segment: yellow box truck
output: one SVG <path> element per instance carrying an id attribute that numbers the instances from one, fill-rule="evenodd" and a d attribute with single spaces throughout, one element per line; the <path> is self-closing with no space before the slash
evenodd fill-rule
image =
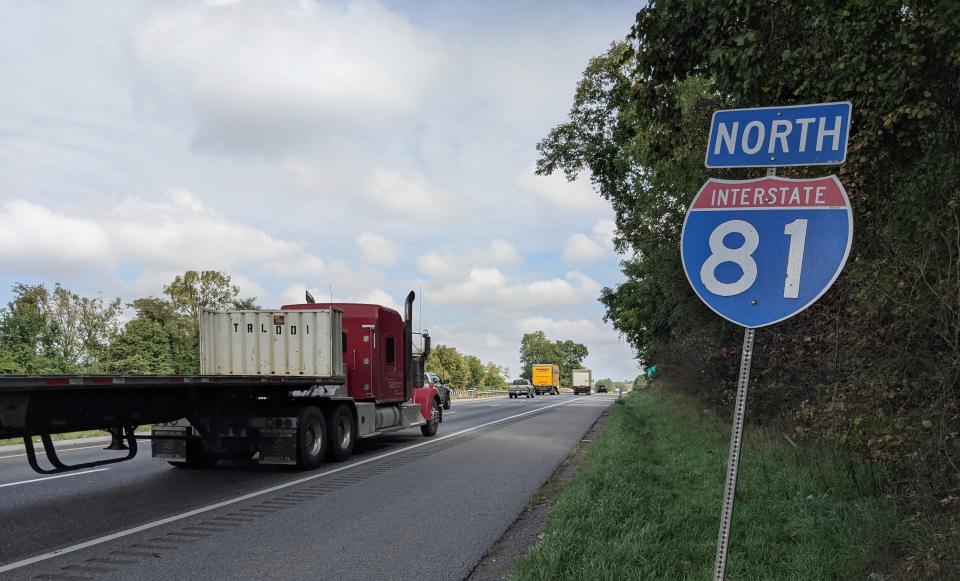
<path id="1" fill-rule="evenodd" d="M 559 395 L 560 377 L 559 369 L 558 365 L 550 364 L 535 364 L 532 368 L 532 382 L 537 395 L 548 394 Z"/>

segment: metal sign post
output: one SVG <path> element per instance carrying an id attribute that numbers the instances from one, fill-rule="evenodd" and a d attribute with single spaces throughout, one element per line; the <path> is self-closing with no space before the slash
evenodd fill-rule
<path id="1" fill-rule="evenodd" d="M 734 414 L 723 499 L 720 528 L 718 536 L 714 573 L 714 581 L 723 581 L 725 569 L 734 504 L 743 427 L 745 414 L 745 409 L 755 333 L 755 329 L 745 329 L 743 347 Z"/>

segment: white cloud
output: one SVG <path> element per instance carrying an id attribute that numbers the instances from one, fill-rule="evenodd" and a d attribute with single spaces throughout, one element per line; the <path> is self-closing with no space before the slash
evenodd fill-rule
<path id="1" fill-rule="evenodd" d="M 235 152 L 289 149 L 344 131 L 382 132 L 384 126 L 409 118 L 419 111 L 425 93 L 438 77 L 443 61 L 443 48 L 430 32 L 416 27 L 404 17 L 375 2 L 322 3 L 287 1 L 160 5 L 134 32 L 133 58 L 140 80 L 138 98 L 156 107 L 189 114 L 196 125 L 194 144 L 202 148 Z"/>
<path id="2" fill-rule="evenodd" d="M 448 282 L 458 280 L 469 274 L 474 268 L 496 268 L 510 266 L 522 263 L 523 258 L 514 245 L 500 239 L 495 239 L 485 246 L 458 251 L 430 251 L 420 256 L 417 261 L 417 266 L 421 273 L 440 282 Z"/>
<path id="3" fill-rule="evenodd" d="M 356 238 L 356 242 L 360 249 L 362 254 L 361 259 L 366 262 L 371 264 L 391 266 L 395 265 L 398 257 L 399 251 L 394 243 L 380 236 L 365 231 Z"/>
<path id="4" fill-rule="evenodd" d="M 571 182 L 566 179 L 562 172 L 558 172 L 545 176 L 536 175 L 532 166 L 517 174 L 516 183 L 525 191 L 552 210 L 571 214 L 590 213 L 600 213 L 608 210 L 609 205 L 598 193 L 594 192 L 586 176 L 581 176 Z"/>
<path id="5" fill-rule="evenodd" d="M 413 218 L 438 218 L 449 215 L 453 209 L 451 198 L 431 185 L 425 176 L 419 173 L 405 173 L 389 170 L 378 169 L 372 172 L 365 185 L 363 192 L 368 199 L 390 212 Z"/>
<path id="6" fill-rule="evenodd" d="M 596 240 L 605 248 L 612 251 L 615 248 L 613 239 L 616 233 L 616 224 L 611 220 L 601 220 L 596 223 L 593 229 L 593 234 Z"/>
<path id="7" fill-rule="evenodd" d="M 110 238 L 101 226 L 92 220 L 65 215 L 24 200 L 13 200 L 0 205 L 0 261 L 5 265 L 5 269 L 20 268 L 38 269 L 46 273 L 67 271 L 74 272 L 85 267 L 108 265 L 112 260 Z"/>
<path id="8" fill-rule="evenodd" d="M 229 220 L 205 205 L 193 193 L 180 189 L 173 189 L 168 192 L 165 200 L 157 202 L 139 198 L 128 198 L 110 211 L 104 225 L 110 232 L 117 254 L 146 268 L 182 271 L 186 269 L 212 269 L 230 271 L 249 270 L 283 278 L 306 276 L 322 276 L 328 270 L 322 259 L 306 250 L 304 244 L 276 238 L 259 229 Z"/>
<path id="9" fill-rule="evenodd" d="M 564 260 L 571 263 L 587 263 L 596 261 L 606 256 L 607 252 L 600 244 L 582 233 L 576 233 L 568 238 L 563 255 Z"/>
<path id="10" fill-rule="evenodd" d="M 511 283 L 497 268 L 474 268 L 469 273 L 466 279 L 458 282 L 439 286 L 431 290 L 430 299 L 438 303 L 463 306 L 469 308 L 479 308 L 501 313 L 517 313 L 535 309 L 544 309 L 579 306 L 585 302 L 595 300 L 599 293 L 600 285 L 588 276 L 578 271 L 567 272 L 566 278 L 557 278 L 521 283 Z"/>
<path id="11" fill-rule="evenodd" d="M 521 333 L 529 333 L 541 330 L 549 337 L 555 339 L 562 339 L 575 338 L 580 342 L 588 342 L 605 341 L 615 337 L 611 337 L 610 330 L 606 328 L 597 320 L 583 318 L 571 319 L 553 319 L 541 316 L 534 316 L 521 319 L 516 324 L 517 330 Z"/>

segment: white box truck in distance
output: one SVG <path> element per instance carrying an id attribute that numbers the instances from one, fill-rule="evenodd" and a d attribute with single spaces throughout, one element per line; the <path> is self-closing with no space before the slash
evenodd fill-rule
<path id="1" fill-rule="evenodd" d="M 572 371 L 572 386 L 575 395 L 583 393 L 583 394 L 591 394 L 592 382 L 592 373 L 590 369 L 576 369 Z"/>

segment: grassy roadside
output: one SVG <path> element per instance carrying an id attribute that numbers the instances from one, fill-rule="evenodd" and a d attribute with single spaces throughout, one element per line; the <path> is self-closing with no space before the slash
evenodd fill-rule
<path id="1" fill-rule="evenodd" d="M 647 391 L 614 405 L 603 437 L 595 444 L 575 480 L 561 492 L 546 527 L 542 541 L 516 566 L 514 580 L 595 579 L 711 579 L 729 433 L 727 423 L 706 415 L 681 398 Z M 899 521 L 892 501 L 878 494 L 870 467 L 825 448 L 795 448 L 781 437 L 751 428 L 745 435 L 727 573 L 730 580 L 866 579 L 874 566 L 885 561 L 886 542 Z"/>

